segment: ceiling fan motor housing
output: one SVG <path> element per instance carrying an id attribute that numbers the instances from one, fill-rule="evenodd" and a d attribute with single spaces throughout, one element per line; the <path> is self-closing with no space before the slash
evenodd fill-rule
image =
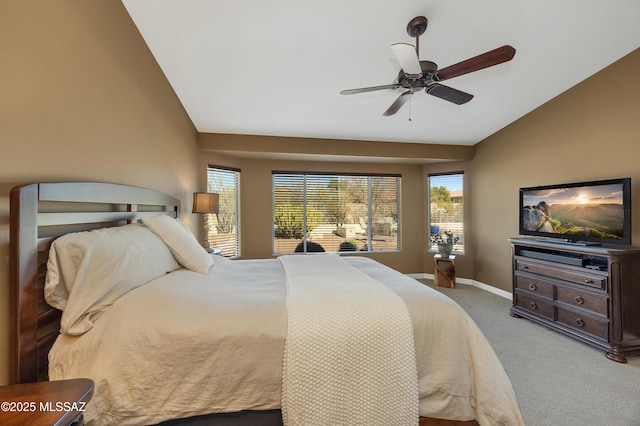
<path id="1" fill-rule="evenodd" d="M 401 86 L 405 88 L 418 87 L 425 87 L 433 81 L 432 77 L 437 70 L 437 66 L 434 62 L 430 61 L 422 60 L 420 64 L 422 71 L 422 75 L 417 79 L 410 77 L 405 74 L 403 70 L 400 70 L 398 76 L 398 82 Z"/>
<path id="2" fill-rule="evenodd" d="M 407 33 L 412 37 L 418 37 L 425 32 L 428 25 L 428 21 L 426 17 L 422 16 L 419 16 L 414 18 L 408 23 L 407 28 Z"/>

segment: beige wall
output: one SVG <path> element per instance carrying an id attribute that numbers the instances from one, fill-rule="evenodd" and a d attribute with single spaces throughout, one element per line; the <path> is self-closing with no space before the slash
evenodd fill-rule
<path id="1" fill-rule="evenodd" d="M 425 227 L 423 217 L 423 199 L 424 187 L 422 165 L 402 165 L 367 163 L 268 160 L 226 156 L 216 152 L 203 150 L 200 158 L 202 171 L 208 164 L 241 168 L 241 258 L 265 258 L 272 257 L 272 193 L 271 182 L 272 171 L 316 171 L 342 173 L 398 173 L 402 175 L 401 236 L 402 251 L 395 253 L 376 253 L 369 256 L 405 273 L 417 273 L 422 272 L 423 253 L 425 245 Z M 207 139 L 207 135 L 201 135 L 201 139 Z"/>
<path id="2" fill-rule="evenodd" d="M 473 197 L 469 206 L 472 212 L 473 240 L 469 250 L 475 254 L 473 267 L 475 280 L 506 290 L 511 291 L 511 273 L 510 250 L 507 238 L 518 234 L 519 187 L 624 177 L 632 177 L 633 225 L 632 244 L 640 246 L 640 51 L 639 49 L 477 145 L 468 188 Z"/>
<path id="3" fill-rule="evenodd" d="M 198 145 L 201 149 L 234 156 L 249 156 L 265 158 L 285 158 L 300 154 L 318 159 L 330 157 L 333 161 L 346 162 L 351 157 L 359 157 L 360 161 L 365 160 L 374 163 L 376 158 L 389 162 L 418 164 L 428 162 L 445 162 L 470 160 L 473 156 L 474 148 L 467 146 L 384 142 L 301 138 L 210 133 L 201 133 L 198 137 Z"/>
<path id="4" fill-rule="evenodd" d="M 405 273 L 433 272 L 432 256 L 425 252 L 425 179 L 428 172 L 465 171 L 465 209 L 467 253 L 455 261 L 459 274 L 510 291 L 510 254 L 506 238 L 517 234 L 518 188 L 522 186 L 628 176 L 634 178 L 634 242 L 640 245 L 640 169 L 638 165 L 640 134 L 640 54 L 639 50 L 472 148 L 336 141 L 321 141 L 243 136 L 229 137 L 218 152 L 209 135 L 199 135 L 201 150 L 197 150 L 195 129 L 119 1 L 58 0 L 38 3 L 21 0 L 5 0 L 0 18 L 0 86 L 0 146 L 2 150 L 0 185 L 0 385 L 8 382 L 8 194 L 12 185 L 37 181 L 90 180 L 131 184 L 163 190 L 181 198 L 184 212 L 190 210 L 190 192 L 204 188 L 206 163 L 242 168 L 242 257 L 255 258 L 271 256 L 271 169 L 346 172 L 382 172 L 402 174 L 402 252 L 371 255 L 379 260 Z M 435 158 L 443 162 L 427 165 L 387 164 L 371 159 L 368 163 L 287 161 L 268 159 L 284 152 L 377 156 Z M 252 151 L 260 158 L 245 158 Z M 270 148 L 257 148 L 267 141 Z"/>
<path id="5" fill-rule="evenodd" d="M 8 297 L 9 191 L 16 184 L 41 181 L 89 180 L 130 184 L 162 190 L 180 198 L 186 210 L 190 209 L 189 194 L 197 188 L 197 153 L 195 129 L 122 5 L 120 1 L 97 1 L 67 0 L 45 1 L 3 0 L 0 16 L 0 147 L 0 367 L 0 385 L 8 383 L 9 309 Z"/>
<path id="6" fill-rule="evenodd" d="M 446 169 L 447 165 L 458 164 L 465 170 L 474 154 L 474 147 L 365 141 L 328 140 L 281 137 L 199 133 L 198 145 L 202 154 L 200 158 L 201 185 L 205 185 L 205 169 L 207 164 L 241 168 L 241 249 L 243 258 L 272 257 L 271 174 L 272 170 L 287 171 L 316 171 L 342 173 L 392 173 L 402 175 L 401 212 L 401 251 L 394 253 L 371 253 L 366 255 L 404 273 L 434 272 L 433 254 L 426 252 L 427 235 L 424 211 L 426 207 L 426 176 L 423 169 L 423 163 L 431 163 L 434 170 Z M 456 260 L 464 277 L 472 278 L 471 262 L 462 258 Z M 308 156 L 309 161 L 281 160 L 291 154 Z M 358 162 L 349 162 L 355 156 L 361 157 Z M 388 164 L 390 158 L 396 163 Z"/>

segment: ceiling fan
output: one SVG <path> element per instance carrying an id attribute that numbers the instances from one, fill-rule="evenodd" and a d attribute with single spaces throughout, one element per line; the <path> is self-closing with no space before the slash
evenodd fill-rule
<path id="1" fill-rule="evenodd" d="M 391 84 L 347 90 L 342 90 L 340 94 L 347 95 L 387 89 L 405 89 L 383 114 L 385 116 L 393 115 L 406 103 L 413 94 L 424 89 L 426 93 L 459 105 L 466 103 L 472 99 L 473 95 L 439 83 L 440 82 L 502 63 L 510 61 L 515 55 L 515 50 L 512 46 L 506 45 L 439 70 L 437 66 L 433 61 L 419 60 L 419 36 L 425 32 L 428 22 L 427 17 L 419 16 L 412 19 L 407 26 L 407 33 L 416 39 L 416 45 L 401 43 L 392 44 L 391 48 L 401 67 L 397 81 Z"/>

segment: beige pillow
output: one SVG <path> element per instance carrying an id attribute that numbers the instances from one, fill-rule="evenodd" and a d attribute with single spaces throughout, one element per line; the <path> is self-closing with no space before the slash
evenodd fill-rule
<path id="1" fill-rule="evenodd" d="M 207 274 L 213 264 L 213 260 L 211 256 L 198 242 L 193 234 L 187 229 L 180 224 L 177 220 L 165 215 L 158 215 L 160 216 L 146 217 L 142 219 L 143 224 L 162 239 L 170 249 L 176 259 L 183 267 L 202 274 Z"/>
<path id="2" fill-rule="evenodd" d="M 121 296 L 138 287 L 179 268 L 181 268 L 165 243 L 153 232 L 138 223 L 124 226 L 66 234 L 56 239 L 50 247 L 44 293 L 46 301 L 52 306 L 63 311 L 61 322 L 61 332 L 71 335 L 80 335 L 90 330 L 99 316 Z"/>

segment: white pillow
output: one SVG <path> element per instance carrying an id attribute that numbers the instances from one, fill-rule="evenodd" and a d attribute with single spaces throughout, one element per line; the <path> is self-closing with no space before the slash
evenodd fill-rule
<path id="1" fill-rule="evenodd" d="M 50 247 L 44 293 L 46 301 L 52 306 L 63 311 L 61 322 L 61 332 L 72 335 L 80 335 L 90 330 L 95 320 L 112 304 L 120 297 L 131 290 L 165 274 L 180 268 L 166 244 L 150 230 L 139 224 L 132 224 L 123 226 L 66 234 L 56 239 Z"/>
<path id="2" fill-rule="evenodd" d="M 211 256 L 198 242 L 193 234 L 177 220 L 165 215 L 158 215 L 160 216 L 146 217 L 142 219 L 143 224 L 161 238 L 169 247 L 176 259 L 183 267 L 202 274 L 207 274 L 209 270 L 213 265 L 213 260 Z"/>

